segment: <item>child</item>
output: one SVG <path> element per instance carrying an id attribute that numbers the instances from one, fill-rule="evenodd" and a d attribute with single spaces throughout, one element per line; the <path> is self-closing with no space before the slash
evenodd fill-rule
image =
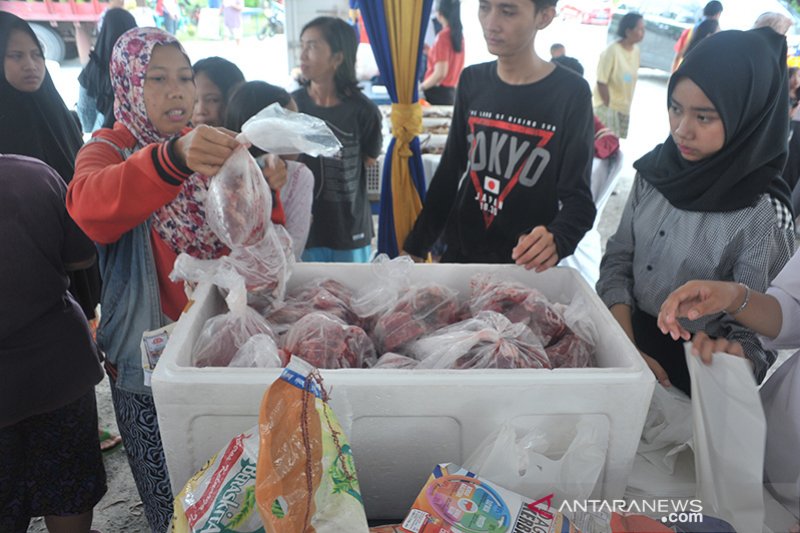
<path id="1" fill-rule="evenodd" d="M 366 166 L 375 164 L 382 147 L 381 116 L 376 106 L 360 92 L 355 73 L 357 38 L 352 28 L 342 20 L 330 17 L 319 17 L 306 24 L 301 33 L 301 70 L 305 81 L 303 87 L 292 94 L 299 111 L 324 119 L 343 144 L 341 155 L 337 158 L 300 156 L 300 160 L 310 168 L 315 178 L 315 193 L 311 226 L 306 249 L 303 255 L 303 261 L 338 262 L 368 262 L 371 257 L 371 242 L 373 235 L 372 215 L 367 195 Z"/>
<path id="2" fill-rule="evenodd" d="M 445 149 L 427 195 L 424 207 L 403 247 L 407 253 L 418 258 L 426 256 L 442 233 L 446 249 L 441 260 L 445 262 L 480 263 L 514 263 L 541 271 L 557 264 L 560 259 L 572 254 L 580 240 L 593 223 L 596 212 L 589 185 L 592 162 L 592 112 L 588 84 L 576 74 L 538 57 L 533 44 L 538 31 L 548 26 L 555 15 L 555 0 L 481 0 L 478 17 L 490 52 L 498 57 L 497 61 L 468 67 L 463 71 L 458 87 L 452 122 Z"/>
<path id="3" fill-rule="evenodd" d="M 634 164 L 638 173 L 616 234 L 609 239 L 596 290 L 640 352 L 662 386 L 674 385 L 690 394 L 688 372 L 681 344 L 661 335 L 656 323 L 657 312 L 671 291 L 694 278 L 742 282 L 756 290 L 765 290 L 795 249 L 788 189 L 781 176 L 787 153 L 786 141 L 788 124 L 785 38 L 768 28 L 745 32 L 729 31 L 713 35 L 688 55 L 669 81 L 668 106 L 671 134 L 666 141 Z M 706 330 L 713 335 L 739 342 L 752 363 L 757 381 L 761 381 L 776 355 L 765 351 L 754 334 L 727 316 L 718 316 L 686 324 L 690 331 Z"/>
<path id="4" fill-rule="evenodd" d="M 173 501 L 151 389 L 144 383 L 139 344 L 144 331 L 155 329 L 177 319 L 187 302 L 182 286 L 167 279 L 177 254 L 184 252 L 203 259 L 219 257 L 228 251 L 206 224 L 203 204 L 209 177 L 214 175 L 238 144 L 229 132 L 205 126 L 187 130 L 196 96 L 191 63 L 175 37 L 156 28 L 139 28 L 123 33 L 114 48 L 110 65 L 111 82 L 115 92 L 114 129 L 100 129 L 77 155 L 75 175 L 66 195 L 69 213 L 90 238 L 98 244 L 100 269 L 103 277 L 102 314 L 96 338 L 107 358 L 106 362 L 117 421 L 150 528 L 156 533 L 167 531 L 172 515 Z"/>
<path id="5" fill-rule="evenodd" d="M 295 255 L 299 261 L 305 247 L 311 222 L 311 211 L 313 199 L 314 177 L 310 170 L 303 164 L 293 160 L 296 156 L 284 157 L 287 170 L 285 180 L 279 183 L 274 180 L 268 179 L 270 187 L 280 198 L 285 214 L 285 228 L 292 238 Z M 246 121 L 263 109 L 276 102 L 289 110 L 297 111 L 297 107 L 287 91 L 262 81 L 252 81 L 240 86 L 233 94 L 228 105 L 224 124 L 227 129 L 238 132 Z M 257 157 L 274 158 L 253 147 L 250 152 Z"/>

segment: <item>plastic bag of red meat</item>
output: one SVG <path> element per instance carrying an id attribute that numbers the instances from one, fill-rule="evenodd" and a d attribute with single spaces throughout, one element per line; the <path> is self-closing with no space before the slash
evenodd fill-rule
<path id="1" fill-rule="evenodd" d="M 314 312 L 305 316 L 289 328 L 283 339 L 283 349 L 286 360 L 292 355 L 299 356 L 315 367 L 329 369 L 370 367 L 376 362 L 375 346 L 361 327 L 348 325 L 337 318 L 320 312 Z"/>
<path id="2" fill-rule="evenodd" d="M 262 240 L 269 224 L 272 207 L 272 197 L 261 170 L 245 146 L 241 145 L 235 149 L 233 153 L 224 163 L 216 175 L 211 178 L 205 204 L 205 209 L 208 223 L 214 233 L 231 249 L 256 244 Z"/>
<path id="3" fill-rule="evenodd" d="M 244 344 L 255 335 L 264 334 L 275 340 L 275 336 L 266 320 L 256 311 L 248 306 L 243 279 L 237 274 L 230 272 L 218 272 L 213 279 L 214 283 L 228 291 L 226 300 L 229 312 L 207 319 L 193 347 L 192 364 L 197 367 L 228 367 Z"/>
<path id="4" fill-rule="evenodd" d="M 352 291 L 338 281 L 331 279 L 318 279 L 295 289 L 281 306 L 267 314 L 266 317 L 278 335 L 284 334 L 290 327 L 304 316 L 315 311 L 322 312 L 335 317 L 350 325 L 360 325 L 360 319 L 351 308 Z"/>
<path id="5" fill-rule="evenodd" d="M 380 353 L 403 351 L 402 348 L 421 337 L 457 321 L 460 310 L 457 293 L 448 287 L 434 284 L 408 287 L 394 305 L 377 319 L 372 335 L 373 340 Z"/>
<path id="6" fill-rule="evenodd" d="M 548 346 L 562 337 L 566 330 L 567 326 L 564 318 L 547 298 L 537 290 L 519 283 L 501 280 L 490 274 L 478 274 L 472 278 L 470 282 L 472 294 L 469 304 L 471 311 L 476 315 L 482 311 L 492 311 L 502 314 L 512 322 L 526 324 L 537 335 L 544 346 Z"/>
<path id="7" fill-rule="evenodd" d="M 420 361 L 417 369 L 491 369 L 552 368 L 544 347 L 534 333 L 525 324 L 513 323 L 501 314 L 490 311 L 483 311 L 473 318 L 451 325 L 413 343 L 408 351 Z"/>
<path id="8" fill-rule="evenodd" d="M 575 297 L 568 307 L 562 304 L 554 304 L 555 309 L 564 317 L 567 326 L 563 335 L 549 346 L 545 348 L 554 368 L 583 368 L 596 366 L 595 356 L 597 341 L 599 337 L 596 327 L 586 310 L 587 306 L 582 297 Z"/>
<path id="9" fill-rule="evenodd" d="M 375 369 L 414 369 L 419 365 L 419 361 L 409 357 L 395 353 L 388 352 L 381 356 L 372 368 Z"/>
<path id="10" fill-rule="evenodd" d="M 409 256 L 400 256 L 391 260 L 386 254 L 379 254 L 370 265 L 371 276 L 369 281 L 365 283 L 365 288 L 351 300 L 351 306 L 355 313 L 360 317 L 362 326 L 368 333 L 372 332 L 379 317 L 391 309 L 397 302 L 402 292 L 410 286 L 410 273 L 414 263 Z"/>
<path id="11" fill-rule="evenodd" d="M 176 282 L 181 280 L 193 284 L 212 278 L 219 272 L 228 271 L 237 273 L 244 278 L 248 300 L 248 304 L 262 311 L 269 309 L 282 302 L 294 262 L 291 239 L 283 226 L 271 225 L 267 230 L 264 239 L 255 245 L 236 248 L 227 256 L 211 260 L 201 260 L 182 253 L 176 259 L 170 279 Z"/>

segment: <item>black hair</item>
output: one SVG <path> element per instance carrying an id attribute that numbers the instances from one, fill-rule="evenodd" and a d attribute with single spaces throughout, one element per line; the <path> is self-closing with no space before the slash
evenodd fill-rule
<path id="1" fill-rule="evenodd" d="M 354 29 L 342 19 L 324 16 L 316 18 L 308 23 L 302 28 L 301 35 L 311 28 L 318 28 L 330 48 L 332 54 L 341 53 L 342 59 L 334 74 L 334 81 L 338 95 L 342 97 L 350 97 L 358 92 L 358 81 L 356 77 L 355 66 L 358 40 Z M 308 86 L 311 81 L 306 81 L 303 85 Z"/>
<path id="2" fill-rule="evenodd" d="M 643 17 L 640 13 L 634 12 L 627 12 L 622 18 L 617 29 L 617 34 L 621 39 L 625 39 L 627 36 L 627 32 L 634 29 L 638 23 Z"/>
<path id="3" fill-rule="evenodd" d="M 583 76 L 584 72 L 584 68 L 580 62 L 576 58 L 567 56 L 560 56 L 552 58 L 551 62 L 556 63 L 573 71 L 582 76 Z"/>
<path id="4" fill-rule="evenodd" d="M 552 53 L 552 52 L 558 49 L 564 49 L 565 51 L 565 45 L 561 43 L 555 43 L 551 45 L 550 49 L 551 55 Z"/>
<path id="5" fill-rule="evenodd" d="M 684 56 L 690 52 L 694 48 L 704 39 L 715 33 L 719 30 L 719 22 L 715 19 L 705 19 L 699 24 L 692 33 L 691 39 L 685 51 Z"/>
<path id="6" fill-rule="evenodd" d="M 201 73 L 205 74 L 221 91 L 224 107 L 232 93 L 232 90 L 245 81 L 245 77 L 237 65 L 223 58 L 214 56 L 199 60 L 192 67 L 195 76 Z"/>
<path id="7" fill-rule="evenodd" d="M 446 19 L 450 29 L 450 37 L 453 50 L 457 53 L 462 51 L 463 43 L 463 29 L 460 14 L 460 0 L 438 0 L 437 7 L 437 11 Z"/>
<path id="8" fill-rule="evenodd" d="M 276 102 L 285 108 L 293 99 L 286 90 L 263 81 L 249 81 L 236 88 L 230 98 L 225 113 L 223 124 L 225 128 L 239 133 L 244 123 L 263 109 Z M 261 156 L 264 152 L 252 146 L 249 150 L 254 157 Z"/>
<path id="9" fill-rule="evenodd" d="M 714 17 L 722 13 L 723 9 L 723 6 L 721 2 L 717 0 L 712 0 L 706 4 L 703 10 L 703 16 L 707 18 Z"/>
<path id="10" fill-rule="evenodd" d="M 550 7 L 555 7 L 558 0 L 532 0 L 535 6 L 535 10 L 538 11 L 545 8 Z"/>

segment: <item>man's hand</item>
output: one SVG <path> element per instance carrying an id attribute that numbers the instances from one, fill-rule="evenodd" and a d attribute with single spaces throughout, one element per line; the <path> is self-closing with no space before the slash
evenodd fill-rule
<path id="1" fill-rule="evenodd" d="M 193 171 L 208 176 L 213 176 L 218 172 L 222 165 L 240 144 L 235 139 L 236 134 L 230 130 L 212 127 L 205 125 L 200 125 L 175 141 L 175 153 L 182 163 Z"/>
<path id="2" fill-rule="evenodd" d="M 512 258 L 517 265 L 523 266 L 528 270 L 535 268 L 536 272 L 542 272 L 557 264 L 559 260 L 553 235 L 543 226 L 537 226 L 528 234 L 524 235 L 519 238 L 517 246 L 512 251 Z"/>
<path id="3" fill-rule="evenodd" d="M 668 374 L 657 360 L 643 352 L 639 350 L 639 352 L 656 378 L 659 384 L 666 388 L 671 387 L 671 382 L 669 381 Z"/>

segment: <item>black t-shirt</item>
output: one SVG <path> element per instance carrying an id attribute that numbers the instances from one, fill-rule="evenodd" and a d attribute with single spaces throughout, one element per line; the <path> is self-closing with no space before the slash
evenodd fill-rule
<path id="1" fill-rule="evenodd" d="M 510 263 L 512 251 L 521 235 L 543 224 L 554 236 L 559 258 L 570 256 L 587 230 L 592 227 L 596 211 L 591 195 L 590 182 L 593 152 L 593 118 L 589 85 L 580 76 L 560 66 L 540 81 L 525 85 L 509 85 L 498 78 L 496 61 L 465 68 L 459 82 L 453 118 L 445 149 L 427 195 L 424 207 L 404 245 L 405 251 L 423 257 L 443 232 L 447 249 L 443 261 L 464 262 Z"/>
<path id="2" fill-rule="evenodd" d="M 313 101 L 304 87 L 292 94 L 299 111 L 324 119 L 342 144 L 340 155 L 331 158 L 302 156 L 300 160 L 310 168 L 315 178 L 315 187 L 311 226 L 306 248 L 325 247 L 340 250 L 351 250 L 369 245 L 373 235 L 372 217 L 368 199 L 364 158 L 378 158 L 382 147 L 381 116 L 377 106 L 359 92 L 333 107 L 319 107 Z"/>
<path id="3" fill-rule="evenodd" d="M 67 291 L 69 283 L 65 265 L 82 262 L 95 258 L 95 246 L 81 231 L 68 215 L 65 204 L 66 185 L 54 170 L 37 160 L 21 156 L 0 155 L 0 241 L 0 292 L 2 299 L 0 311 L 0 428 L 33 415 L 50 411 L 65 405 L 81 396 L 103 378 L 97 351 L 83 313 Z"/>

